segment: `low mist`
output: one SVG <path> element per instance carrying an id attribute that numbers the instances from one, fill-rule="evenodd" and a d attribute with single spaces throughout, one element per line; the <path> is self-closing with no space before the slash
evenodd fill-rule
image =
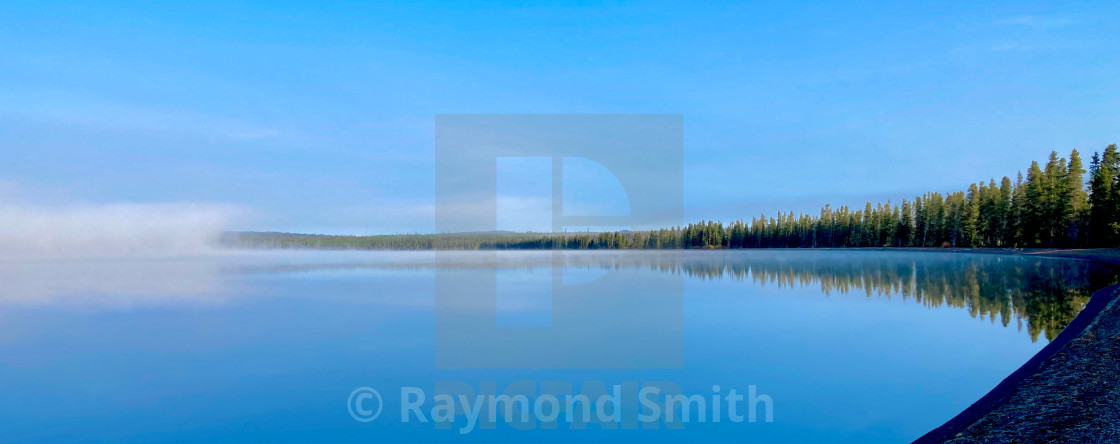
<path id="1" fill-rule="evenodd" d="M 232 205 L 190 204 L 119 204 L 51 206 L 21 206 L 0 204 L 0 259 L 45 258 L 68 258 L 195 255 L 216 252 L 221 235 L 230 225 L 244 216 L 244 211 Z"/>

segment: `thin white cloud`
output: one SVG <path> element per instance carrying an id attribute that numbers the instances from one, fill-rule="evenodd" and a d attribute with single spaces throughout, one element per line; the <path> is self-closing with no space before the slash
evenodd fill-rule
<path id="1" fill-rule="evenodd" d="M 1000 43 L 989 46 L 990 51 L 1003 52 L 1029 52 L 1052 51 L 1061 49 L 1061 47 L 1056 45 L 1017 43 L 1012 42 L 1010 43 Z"/>
<path id="2" fill-rule="evenodd" d="M 1062 17 L 1051 17 L 1027 15 L 1021 15 L 997 20 L 997 25 L 1014 26 L 1019 26 L 1037 29 L 1056 29 L 1073 25 L 1077 22 L 1071 19 Z"/>
<path id="3" fill-rule="evenodd" d="M 58 125 L 97 128 L 117 130 L 172 133 L 225 138 L 238 141 L 274 140 L 290 140 L 301 136 L 290 131 L 272 128 L 228 117 L 181 109 L 147 106 L 102 99 L 85 95 L 62 92 L 28 92 L 0 91 L 0 114 Z"/>

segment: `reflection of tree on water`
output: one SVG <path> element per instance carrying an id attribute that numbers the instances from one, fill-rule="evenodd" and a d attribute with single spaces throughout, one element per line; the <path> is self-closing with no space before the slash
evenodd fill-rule
<path id="1" fill-rule="evenodd" d="M 632 269 L 639 268 L 703 279 L 730 278 L 783 287 L 819 285 L 823 293 L 862 293 L 868 296 L 892 297 L 896 295 L 932 308 L 946 306 L 968 310 L 972 317 L 989 319 L 1008 326 L 1013 320 L 1021 331 L 1025 326 L 1033 341 L 1042 334 L 1052 340 L 1084 307 L 1093 291 L 1115 283 L 1116 267 L 1094 262 L 1015 255 L 928 252 L 824 250 L 753 250 L 677 251 L 580 252 L 544 252 L 498 253 L 490 252 L 443 252 L 437 262 L 430 253 L 386 256 L 377 261 L 241 267 L 240 272 L 288 272 L 304 270 L 352 268 L 405 269 L 419 271 L 430 269 L 525 268 L 552 267 L 559 261 L 564 268 Z"/>
<path id="2" fill-rule="evenodd" d="M 818 284 L 826 295 L 836 291 L 845 294 L 862 290 L 867 297 L 900 295 L 905 300 L 913 300 L 929 307 L 944 306 L 967 309 L 972 317 L 988 317 L 993 323 L 997 318 L 1006 327 L 1014 319 L 1020 331 L 1025 323 L 1033 342 L 1042 333 L 1051 341 L 1078 314 L 1088 301 L 1093 291 L 1115 282 L 1111 267 L 1083 261 L 1040 259 L 1018 256 L 939 254 L 907 255 L 904 260 L 888 254 L 878 255 L 838 255 L 745 256 L 723 261 L 697 260 L 686 257 L 679 261 L 660 261 L 649 266 L 664 272 L 680 272 L 691 277 L 706 279 L 729 277 L 740 280 L 748 279 L 761 285 L 776 284 L 781 287 L 805 286 Z"/>

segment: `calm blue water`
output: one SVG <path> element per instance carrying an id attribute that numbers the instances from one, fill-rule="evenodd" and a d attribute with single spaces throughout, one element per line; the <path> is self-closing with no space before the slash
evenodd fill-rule
<path id="1" fill-rule="evenodd" d="M 929 252 L 827 251 L 696 251 L 688 252 L 581 252 L 555 256 L 550 252 L 290 252 L 233 254 L 185 259 L 0 263 L 0 442 L 150 441 L 572 441 L 896 442 L 914 439 L 958 413 L 1043 347 L 1082 308 L 1092 290 L 1110 282 L 1112 271 L 1078 261 Z M 597 384 L 622 387 L 621 423 L 580 425 L 579 418 L 520 430 L 500 416 L 491 430 L 477 425 L 466 434 L 467 414 L 439 426 L 432 417 L 435 395 L 464 392 L 529 393 L 593 393 Z M 677 389 L 684 395 L 702 395 L 707 421 L 678 423 L 632 421 L 638 387 Z M 712 401 L 714 385 L 746 395 L 751 385 L 771 402 L 756 401 L 756 422 L 730 420 L 727 403 Z M 355 420 L 350 395 L 359 387 L 373 387 L 382 397 L 381 413 L 369 423 Z M 401 421 L 401 387 L 414 387 L 427 397 L 418 409 L 430 421 Z M 379 407 L 375 399 L 358 397 L 358 417 Z"/>

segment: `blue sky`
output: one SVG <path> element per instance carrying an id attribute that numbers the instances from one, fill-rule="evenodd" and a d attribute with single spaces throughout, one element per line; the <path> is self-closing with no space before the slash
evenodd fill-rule
<path id="1" fill-rule="evenodd" d="M 309 2 L 69 3 L 44 1 L 0 3 L 0 201 L 46 205 L 69 203 L 211 203 L 244 207 L 253 216 L 234 228 L 333 233 L 423 232 L 432 230 L 433 116 L 438 113 L 679 113 L 685 117 L 685 219 L 731 219 L 784 210 L 815 212 L 823 203 L 859 205 L 866 201 L 908 198 L 923 192 L 960 190 L 975 180 L 1011 175 L 1054 150 L 1092 152 L 1120 139 L 1120 5 L 1103 2 L 756 3 L 630 2 L 478 3 L 459 2 Z"/>

